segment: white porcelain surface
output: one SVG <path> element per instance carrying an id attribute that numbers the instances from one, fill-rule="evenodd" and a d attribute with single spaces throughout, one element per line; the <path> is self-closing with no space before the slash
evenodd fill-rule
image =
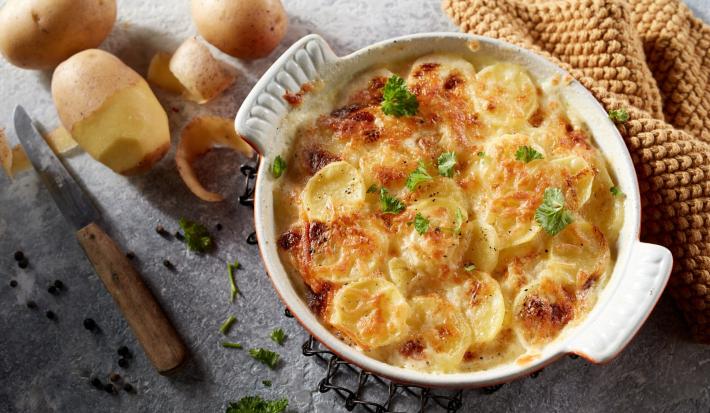
<path id="1" fill-rule="evenodd" d="M 455 52 L 465 57 L 478 53 L 500 60 L 510 61 L 523 65 L 538 81 L 556 75 L 567 76 L 566 72 L 530 51 L 493 39 L 465 34 L 443 33 L 430 33 L 408 36 L 381 42 L 344 57 L 337 57 L 321 37 L 314 35 L 304 37 L 287 50 L 262 77 L 242 104 L 235 121 L 236 128 L 262 155 L 256 187 L 255 204 L 256 231 L 262 256 L 275 288 L 284 302 L 307 330 L 342 357 L 372 372 L 403 382 L 446 387 L 467 387 L 484 386 L 507 381 L 528 374 L 567 353 L 576 353 L 596 363 L 606 362 L 618 354 L 640 328 L 662 293 L 670 273 L 672 258 L 668 250 L 657 245 L 642 243 L 638 240 L 640 221 L 640 200 L 637 180 L 629 154 L 620 135 L 602 107 L 582 85 L 573 80 L 561 90 L 563 98 L 574 107 L 589 127 L 596 143 L 609 159 L 618 184 L 626 195 L 624 224 L 617 244 L 617 260 L 610 280 L 600 295 L 598 303 L 583 322 L 567 330 L 564 335 L 544 348 L 526 364 L 511 363 L 490 370 L 470 373 L 440 374 L 424 373 L 395 367 L 370 358 L 339 340 L 318 321 L 294 286 L 279 258 L 275 240 L 278 236 L 274 224 L 273 191 L 274 180 L 268 170 L 275 156 L 287 152 L 291 140 L 282 121 L 292 107 L 282 98 L 286 91 L 297 92 L 302 84 L 318 79 L 322 80 L 326 88 L 351 78 L 355 74 L 374 65 L 420 56 L 432 52 Z M 474 39 L 480 46 L 474 51 L 469 46 Z"/>

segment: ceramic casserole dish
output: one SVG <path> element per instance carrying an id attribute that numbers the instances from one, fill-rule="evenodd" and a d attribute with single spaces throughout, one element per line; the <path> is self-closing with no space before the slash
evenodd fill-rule
<path id="1" fill-rule="evenodd" d="M 255 227 L 264 264 L 274 286 L 282 300 L 307 331 L 340 357 L 370 372 L 399 382 L 434 387 L 460 388 L 489 386 L 527 375 L 567 354 L 577 354 L 594 363 L 604 363 L 615 357 L 629 342 L 647 318 L 658 300 L 668 280 L 673 258 L 667 248 L 639 241 L 641 208 L 638 182 L 629 153 L 619 133 L 603 108 L 587 90 L 560 68 L 530 51 L 495 39 L 458 33 L 428 33 L 406 36 L 381 42 L 343 57 L 336 56 L 325 41 L 318 35 L 309 35 L 299 40 L 282 55 L 257 83 L 240 108 L 235 121 L 235 128 L 261 155 L 255 194 Z M 561 95 L 568 105 L 573 105 L 587 126 L 596 145 L 607 158 L 614 176 L 626 195 L 624 209 L 624 222 L 616 246 L 617 258 L 607 285 L 600 293 L 596 304 L 586 317 L 525 362 L 513 362 L 482 371 L 444 374 L 427 373 L 393 366 L 369 357 L 339 339 L 324 326 L 310 310 L 297 280 L 289 276 L 278 253 L 273 190 L 276 181 L 268 171 L 277 155 L 288 153 L 293 139 L 293 132 L 287 115 L 295 108 L 284 99 L 286 92 L 297 93 L 303 84 L 319 80 L 323 88 L 338 87 L 358 73 L 373 66 L 434 53 L 454 53 L 465 58 L 477 53 L 498 60 L 520 64 L 536 79 L 547 79 L 553 76 L 569 79 L 561 88 Z"/>

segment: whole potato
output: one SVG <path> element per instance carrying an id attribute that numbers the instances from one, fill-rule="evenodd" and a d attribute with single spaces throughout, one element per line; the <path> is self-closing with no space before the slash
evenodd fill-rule
<path id="1" fill-rule="evenodd" d="M 280 43 L 287 29 L 288 21 L 286 13 L 280 0 L 191 0 L 191 13 L 198 31 L 207 41 L 229 55 L 240 58 L 249 59 L 254 59 L 267 56 Z"/>
<path id="2" fill-rule="evenodd" d="M 98 46 L 110 33 L 116 18 L 116 0 L 7 0 L 0 12 L 0 51 L 10 63 L 22 68 L 33 69 L 48 69 L 57 65 L 79 51 Z"/>
<path id="3" fill-rule="evenodd" d="M 59 65 L 54 72 L 51 86 L 53 99 L 62 124 L 81 147 L 94 158 L 118 173 L 129 175 L 144 172 L 164 156 L 170 146 L 170 137 L 167 114 L 144 79 L 119 59 L 108 52 L 96 49 L 89 49 L 76 54 Z"/>

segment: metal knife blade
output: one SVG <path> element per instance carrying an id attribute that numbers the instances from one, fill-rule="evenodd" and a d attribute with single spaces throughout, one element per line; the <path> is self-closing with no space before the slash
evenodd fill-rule
<path id="1" fill-rule="evenodd" d="M 14 112 L 14 120 L 15 132 L 29 159 L 45 185 L 65 219 L 78 230 L 92 222 L 96 222 L 100 218 L 100 214 L 90 199 L 57 157 L 34 125 L 32 120 L 23 107 L 18 105 Z"/>

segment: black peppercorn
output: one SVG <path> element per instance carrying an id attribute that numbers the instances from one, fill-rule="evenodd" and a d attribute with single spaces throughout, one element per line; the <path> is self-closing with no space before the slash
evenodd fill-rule
<path id="1" fill-rule="evenodd" d="M 112 382 L 116 383 L 122 380 L 120 374 L 116 373 L 111 373 L 109 377 L 109 380 Z"/>
<path id="2" fill-rule="evenodd" d="M 131 358 L 132 356 L 131 352 L 130 351 L 127 346 L 120 346 L 117 351 L 118 355 L 124 358 Z"/>
<path id="3" fill-rule="evenodd" d="M 116 387 L 112 384 L 108 383 L 104 385 L 104 390 L 108 393 L 112 394 L 116 394 L 117 392 Z"/>
<path id="4" fill-rule="evenodd" d="M 94 387 L 98 389 L 103 389 L 103 384 L 99 378 L 97 377 L 92 377 L 90 381 L 91 385 Z"/>
<path id="5" fill-rule="evenodd" d="M 178 231 L 176 231 L 174 235 L 176 239 L 180 240 L 178 241 L 183 241 L 184 239 L 184 237 L 182 233 Z"/>
<path id="6" fill-rule="evenodd" d="M 28 259 L 25 257 L 22 258 L 22 259 L 18 261 L 18 267 L 24 269 L 28 267 L 29 263 Z"/>
<path id="7" fill-rule="evenodd" d="M 122 368 L 127 368 L 128 366 L 128 360 L 125 358 L 120 358 L 118 361 L 118 365 Z"/>
<path id="8" fill-rule="evenodd" d="M 24 259 L 25 259 L 24 253 L 21 251 L 19 250 L 14 253 L 14 258 L 16 261 L 20 261 Z"/>
<path id="9" fill-rule="evenodd" d="M 29 309 L 35 309 L 37 308 L 37 304 L 33 301 L 28 301 L 26 304 Z"/>
<path id="10" fill-rule="evenodd" d="M 18 284 L 16 280 L 11 280 L 9 284 L 10 286 L 10 287 L 14 288 L 17 287 Z"/>
<path id="11" fill-rule="evenodd" d="M 50 285 L 47 290 L 50 294 L 55 295 L 59 292 L 56 286 L 52 285 Z"/>
<path id="12" fill-rule="evenodd" d="M 55 280 L 54 282 L 54 286 L 58 289 L 64 289 L 65 286 L 61 280 Z"/>
<path id="13" fill-rule="evenodd" d="M 164 261 L 163 259 L 163 264 L 166 268 L 171 269 L 171 270 L 175 268 L 173 263 L 170 261 L 166 259 Z"/>
<path id="14" fill-rule="evenodd" d="M 132 252 L 130 251 L 126 253 L 126 256 L 129 260 L 133 260 L 135 258 L 135 254 Z"/>
<path id="15" fill-rule="evenodd" d="M 84 320 L 83 323 L 84 328 L 90 331 L 92 331 L 96 330 L 98 326 L 94 320 L 90 318 L 88 318 Z"/>
<path id="16" fill-rule="evenodd" d="M 53 311 L 49 310 L 47 310 L 46 313 L 45 312 L 47 318 L 51 320 L 55 320 L 56 319 L 56 315 Z"/>
<path id="17" fill-rule="evenodd" d="M 157 225 L 155 229 L 156 232 L 160 235 L 164 237 L 170 236 L 167 230 L 161 225 Z"/>
<path id="18" fill-rule="evenodd" d="M 124 383 L 123 387 L 124 391 L 128 392 L 129 393 L 134 393 L 135 389 L 130 383 Z"/>
<path id="19" fill-rule="evenodd" d="M 223 227 L 221 223 L 217 223 L 216 226 L 215 226 L 218 231 L 220 231 L 224 228 Z"/>

